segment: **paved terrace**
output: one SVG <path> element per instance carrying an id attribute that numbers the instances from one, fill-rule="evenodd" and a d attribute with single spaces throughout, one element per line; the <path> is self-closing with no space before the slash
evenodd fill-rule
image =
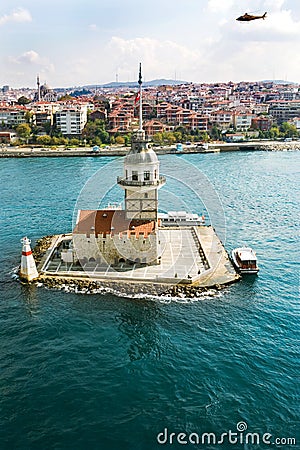
<path id="1" fill-rule="evenodd" d="M 179 283 L 190 284 L 197 284 L 207 287 L 219 284 L 230 284 L 239 278 L 234 269 L 223 246 L 212 227 L 203 226 L 200 227 L 160 229 L 159 233 L 162 255 L 160 265 L 147 266 L 135 264 L 129 265 L 121 262 L 118 266 L 113 266 L 91 262 L 81 266 L 77 263 L 65 263 L 61 261 L 60 253 L 63 243 L 72 239 L 72 235 L 58 236 L 49 251 L 40 268 L 40 272 L 45 276 L 55 276 L 71 278 L 85 278 L 93 280 L 119 281 L 175 284 Z"/>

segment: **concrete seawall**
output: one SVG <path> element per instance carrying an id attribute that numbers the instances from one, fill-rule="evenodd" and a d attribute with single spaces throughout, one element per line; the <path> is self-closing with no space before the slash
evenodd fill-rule
<path id="1" fill-rule="evenodd" d="M 300 141 L 285 142 L 281 141 L 247 141 L 249 142 L 229 143 L 216 143 L 208 144 L 208 149 L 201 146 L 191 145 L 183 145 L 182 151 L 177 151 L 175 146 L 154 147 L 155 151 L 158 155 L 171 154 L 186 154 L 201 153 L 201 154 L 212 153 L 238 151 L 267 151 L 300 150 Z M 81 147 L 72 149 L 56 148 L 57 149 L 29 147 L 4 147 L 0 148 L 0 157 L 5 158 L 17 158 L 40 157 L 95 157 L 124 156 L 129 152 L 129 147 L 122 147 L 112 146 L 108 149 L 104 149 L 94 153 L 90 148 L 83 148 Z"/>

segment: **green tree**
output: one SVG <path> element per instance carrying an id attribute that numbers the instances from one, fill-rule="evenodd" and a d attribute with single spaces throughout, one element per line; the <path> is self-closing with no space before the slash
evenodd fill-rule
<path id="1" fill-rule="evenodd" d="M 56 146 L 60 144 L 60 138 L 53 136 L 55 137 L 52 137 L 51 141 L 52 145 Z"/>
<path id="2" fill-rule="evenodd" d="M 102 143 L 99 137 L 96 137 L 90 142 L 94 145 L 101 146 Z"/>
<path id="3" fill-rule="evenodd" d="M 181 133 L 182 139 L 183 140 L 187 140 L 187 133 L 188 135 L 187 129 L 183 126 L 178 126 L 175 130 L 176 133 Z"/>
<path id="4" fill-rule="evenodd" d="M 79 146 L 80 142 L 81 141 L 77 138 L 71 138 L 69 142 L 71 146 Z"/>
<path id="5" fill-rule="evenodd" d="M 280 131 L 278 127 L 276 126 L 272 126 L 270 130 L 269 129 L 268 137 L 271 139 L 277 139 L 279 137 L 280 133 Z"/>
<path id="6" fill-rule="evenodd" d="M 298 136 L 298 132 L 296 126 L 293 124 L 287 122 L 283 122 L 280 127 L 280 131 L 283 133 L 284 137 L 289 137 Z"/>
<path id="7" fill-rule="evenodd" d="M 220 138 L 221 133 L 219 129 L 216 125 L 213 125 L 210 131 L 210 137 L 214 140 L 219 140 Z"/>
<path id="8" fill-rule="evenodd" d="M 115 143 L 119 145 L 123 145 L 125 144 L 125 140 L 123 136 L 117 136 L 115 139 Z"/>
<path id="9" fill-rule="evenodd" d="M 164 142 L 166 142 L 170 145 L 175 143 L 176 141 L 176 137 L 175 137 L 173 132 L 166 132 L 162 133 L 162 134 Z"/>
<path id="10" fill-rule="evenodd" d="M 17 102 L 18 102 L 19 105 L 26 105 L 32 102 L 31 101 L 31 100 L 24 96 L 20 96 L 22 97 L 19 97 Z"/>
<path id="11" fill-rule="evenodd" d="M 199 137 L 201 141 L 206 142 L 207 142 L 211 139 L 210 138 L 207 132 L 203 132 L 203 131 L 199 133 Z"/>
<path id="12" fill-rule="evenodd" d="M 174 131 L 173 133 L 176 140 L 176 142 L 182 142 L 183 139 L 182 132 L 178 131 Z"/>
<path id="13" fill-rule="evenodd" d="M 156 133 L 155 136 L 154 134 L 152 139 L 154 143 L 158 144 L 162 144 L 163 142 L 163 137 L 162 133 Z"/>
<path id="14" fill-rule="evenodd" d="M 44 146 L 51 145 L 52 141 L 51 137 L 47 135 L 41 135 L 43 136 L 38 136 L 36 140 L 37 144 Z"/>
<path id="15" fill-rule="evenodd" d="M 128 145 L 130 142 L 130 136 L 126 135 L 124 137 L 124 145 L 127 146 L 128 146 Z"/>
<path id="16" fill-rule="evenodd" d="M 33 112 L 29 111 L 26 111 L 25 116 L 26 123 L 31 124 L 33 120 L 33 116 L 34 116 Z"/>
<path id="17" fill-rule="evenodd" d="M 21 124 L 20 124 L 16 127 L 16 131 L 19 137 L 23 140 L 27 142 L 31 134 L 31 128 L 29 124 L 25 123 Z"/>
<path id="18" fill-rule="evenodd" d="M 67 101 L 75 99 L 71 96 L 72 95 L 67 94 L 59 98 L 60 101 Z"/>
<path id="19" fill-rule="evenodd" d="M 58 137 L 59 141 L 59 145 L 62 145 L 67 146 L 69 143 L 69 139 L 65 137 Z"/>
<path id="20" fill-rule="evenodd" d="M 96 137 L 98 137 L 101 141 L 101 143 L 109 143 L 110 139 L 109 134 L 106 130 L 104 121 L 99 119 L 95 119 L 97 120 L 87 122 L 84 129 L 82 133 L 82 136 L 87 139 L 92 139 L 92 140 Z"/>

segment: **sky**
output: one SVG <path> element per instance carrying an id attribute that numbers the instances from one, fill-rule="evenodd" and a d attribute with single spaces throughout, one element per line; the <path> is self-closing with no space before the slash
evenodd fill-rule
<path id="1" fill-rule="evenodd" d="M 133 81 L 137 79 L 139 62 L 143 65 L 143 79 L 147 81 L 160 78 L 197 82 L 255 81 L 270 79 L 279 79 L 300 82 L 300 0 L 152 0 L 148 2 L 137 0 L 1 0 L 0 9 L 0 86 L 7 85 L 14 87 L 34 87 L 38 73 L 42 83 L 46 82 L 52 87 L 69 87 L 118 81 Z M 245 13 L 263 14 L 267 10 L 267 19 L 250 22 L 237 22 L 236 18 Z"/>

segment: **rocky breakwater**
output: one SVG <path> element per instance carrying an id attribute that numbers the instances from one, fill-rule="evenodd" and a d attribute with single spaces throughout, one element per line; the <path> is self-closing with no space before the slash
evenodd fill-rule
<path id="1" fill-rule="evenodd" d="M 284 142 L 278 142 L 271 141 L 273 142 L 265 142 L 263 145 L 264 149 L 268 151 L 287 151 L 299 150 L 300 148 L 300 141 Z"/>
<path id="2" fill-rule="evenodd" d="M 54 237 L 49 235 L 42 238 L 38 239 L 32 253 L 35 260 L 37 266 L 40 264 L 47 251 L 51 245 Z"/>
<path id="3" fill-rule="evenodd" d="M 38 283 L 39 286 L 44 286 L 48 289 L 54 289 L 81 294 L 103 294 L 110 293 L 121 297 L 140 298 L 158 297 L 166 299 L 170 299 L 174 298 L 181 299 L 194 299 L 218 294 L 225 286 L 218 285 L 208 288 L 195 285 L 187 285 L 179 284 L 171 286 L 157 283 L 143 283 L 104 281 L 89 280 L 76 278 L 54 277 L 42 275 Z"/>

